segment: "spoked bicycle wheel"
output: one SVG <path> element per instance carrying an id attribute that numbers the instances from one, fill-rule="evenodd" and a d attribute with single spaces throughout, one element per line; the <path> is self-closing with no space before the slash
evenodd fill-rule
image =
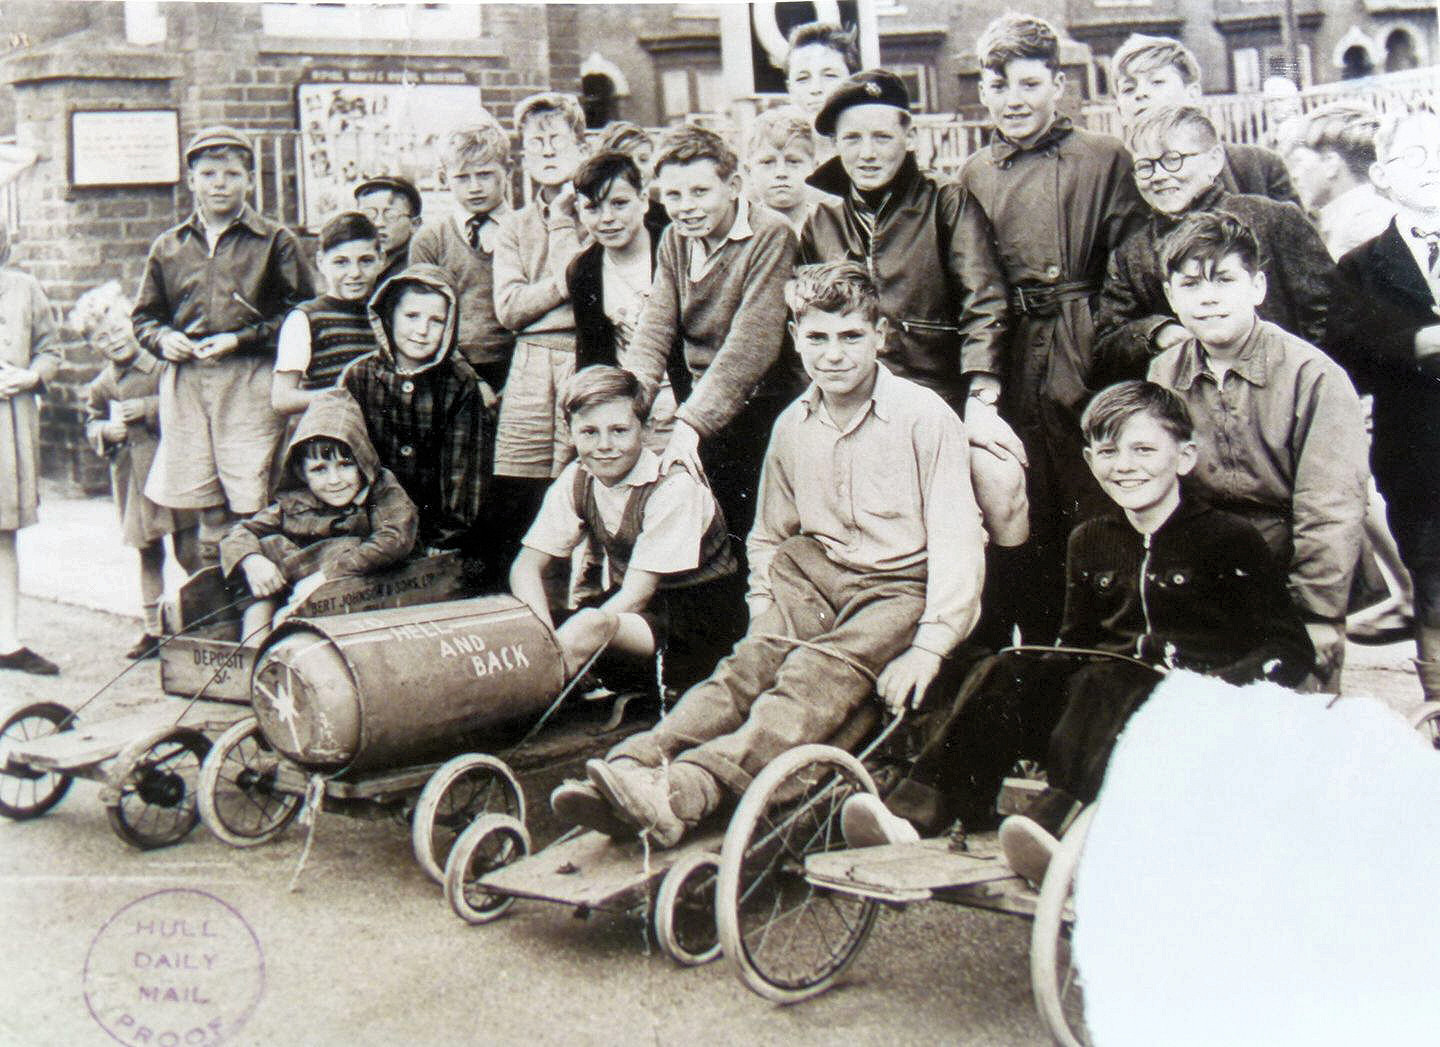
<path id="1" fill-rule="evenodd" d="M 17 821 L 40 817 L 57 805 L 73 783 L 71 776 L 57 772 L 38 771 L 12 760 L 11 750 L 15 745 L 72 729 L 75 723 L 71 710 L 58 703 L 46 701 L 28 704 L 12 712 L 0 727 L 0 814 Z"/>
<path id="2" fill-rule="evenodd" d="M 1046 872 L 1036 907 L 1030 950 L 1032 989 L 1041 1020 L 1056 1043 L 1066 1047 L 1084 1047 L 1092 1043 L 1085 1025 L 1083 985 L 1071 950 L 1073 887 L 1085 839 L 1095 809 L 1092 804 L 1080 814 L 1061 842 Z"/>
<path id="3" fill-rule="evenodd" d="M 1411 716 L 1410 725 L 1419 732 L 1433 748 L 1440 749 L 1440 702 L 1426 702 Z"/>
<path id="4" fill-rule="evenodd" d="M 524 858 L 532 850 L 530 837 L 525 825 L 509 815 L 488 814 L 482 816 L 459 836 L 449 855 L 444 882 L 447 900 L 456 914 L 468 923 L 481 924 L 495 920 L 506 912 L 515 900 L 513 896 L 496 894 L 487 891 L 477 883 L 484 876 Z"/>
<path id="5" fill-rule="evenodd" d="M 199 821 L 197 794 L 201 766 L 212 745 L 200 730 L 178 727 L 159 732 L 128 747 L 117 758 L 102 796 L 113 831 L 128 844 L 146 850 L 172 845 L 187 836 Z"/>
<path id="6" fill-rule="evenodd" d="M 872 926 L 879 905 L 874 900 L 817 888 L 804 878 L 805 856 L 845 848 L 839 812 L 849 796 L 877 791 L 869 774 L 853 755 L 827 745 L 805 745 L 789 751 L 771 763 L 748 787 L 725 834 L 716 897 L 717 923 L 723 952 L 739 978 L 752 990 L 778 1003 L 798 1002 L 823 992 L 854 958 Z"/>
<path id="7" fill-rule="evenodd" d="M 710 852 L 700 852 L 689 855 L 670 868 L 662 879 L 654 904 L 654 923 L 657 943 L 664 953 L 680 966 L 697 966 L 713 961 L 721 952 L 716 925 L 715 894 L 720 857 Z"/>
<path id="8" fill-rule="evenodd" d="M 518 780 L 505 762 L 488 754 L 469 753 L 455 757 L 437 769 L 427 782 L 418 798 L 411 825 L 412 849 L 419 864 L 434 881 L 443 885 L 448 856 L 456 840 L 476 819 L 485 814 L 508 815 L 525 824 L 525 808 L 523 791 Z"/>
<path id="9" fill-rule="evenodd" d="M 247 716 L 233 724 L 217 738 L 201 767 L 198 796 L 200 816 L 212 833 L 232 847 L 249 847 L 260 845 L 280 835 L 300 811 L 302 796 L 276 789 L 282 757 L 266 741 L 255 717 Z"/>

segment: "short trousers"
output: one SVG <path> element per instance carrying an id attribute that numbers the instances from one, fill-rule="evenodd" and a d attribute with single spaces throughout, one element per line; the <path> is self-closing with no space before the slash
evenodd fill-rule
<path id="1" fill-rule="evenodd" d="M 270 471 L 284 432 L 284 419 L 270 408 L 272 364 L 268 359 L 249 356 L 229 356 L 212 362 L 194 361 L 165 367 L 160 392 L 161 437 L 144 494 L 158 504 L 174 509 L 200 509 L 224 506 L 237 515 L 252 515 L 269 503 Z"/>
<path id="2" fill-rule="evenodd" d="M 546 343 L 521 338 L 517 340 L 501 402 L 495 448 L 495 476 L 547 479 L 555 477 L 575 455 L 561 409 L 563 388 L 575 371 L 575 356 L 572 335 L 568 347 L 555 348 L 552 335 Z"/>

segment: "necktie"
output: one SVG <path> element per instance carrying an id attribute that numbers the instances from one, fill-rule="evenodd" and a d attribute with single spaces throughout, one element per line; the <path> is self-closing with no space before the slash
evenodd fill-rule
<path id="1" fill-rule="evenodd" d="M 1426 243 L 1428 251 L 1427 269 L 1430 275 L 1437 275 L 1437 261 L 1440 261 L 1440 230 L 1430 231 L 1423 230 L 1418 227 L 1412 227 L 1411 232 L 1412 237 Z"/>
<path id="2" fill-rule="evenodd" d="M 467 236 L 470 248 L 478 253 L 481 249 L 480 230 L 486 220 L 486 215 L 473 215 L 466 221 Z"/>

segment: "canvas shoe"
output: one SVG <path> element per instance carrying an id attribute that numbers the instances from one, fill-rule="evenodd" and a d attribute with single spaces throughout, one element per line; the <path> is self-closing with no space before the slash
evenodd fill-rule
<path id="1" fill-rule="evenodd" d="M 620 816 L 634 821 L 653 844 L 662 849 L 674 846 L 683 836 L 686 827 L 670 806 L 667 776 L 663 768 L 650 768 L 632 763 L 619 764 L 593 758 L 586 763 L 587 776 Z"/>
<path id="2" fill-rule="evenodd" d="M 0 669 L 8 669 L 36 675 L 57 675 L 60 671 L 59 666 L 30 649 L 22 646 L 11 653 L 0 655 Z"/>
<path id="3" fill-rule="evenodd" d="M 632 839 L 638 834 L 638 827 L 617 812 L 594 785 L 587 781 L 565 781 L 551 793 L 550 802 L 553 811 L 563 823 L 598 831 L 615 839 Z"/>
<path id="4" fill-rule="evenodd" d="M 842 807 L 841 827 L 847 845 L 854 848 L 919 842 L 919 832 L 911 823 L 889 811 L 879 797 L 867 792 L 849 798 Z"/>
<path id="5" fill-rule="evenodd" d="M 1007 863 L 1014 872 L 1038 887 L 1043 881 L 1051 861 L 1059 845 L 1058 839 L 1033 819 L 1023 815 L 1014 815 L 1005 819 L 1000 826 L 999 841 Z"/>

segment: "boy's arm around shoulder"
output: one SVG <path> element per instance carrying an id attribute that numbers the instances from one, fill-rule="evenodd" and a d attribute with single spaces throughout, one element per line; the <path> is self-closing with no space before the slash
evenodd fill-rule
<path id="1" fill-rule="evenodd" d="M 1285 686 L 1296 686 L 1311 672 L 1315 659 L 1315 652 L 1300 613 L 1280 571 L 1258 531 L 1246 521 L 1231 517 L 1223 528 L 1210 536 L 1216 557 L 1232 566 L 1232 577 L 1238 590 L 1233 606 L 1234 613 L 1246 614 L 1248 627 L 1243 633 L 1255 636 L 1255 645 L 1231 662 L 1212 671 L 1215 676 L 1237 685 L 1267 678 Z"/>
<path id="2" fill-rule="evenodd" d="M 788 223 L 781 221 L 754 230 L 754 249 L 743 271 L 732 276 L 743 281 L 740 299 L 718 352 L 684 403 L 675 414 L 705 438 L 722 430 L 742 409 L 750 395 L 779 356 L 785 333 L 787 309 L 784 299 L 784 284 L 793 275 L 798 241 Z"/>
<path id="3" fill-rule="evenodd" d="M 370 534 L 357 546 L 335 557 L 326 570 L 327 578 L 369 574 L 400 562 L 413 551 L 418 531 L 418 510 L 394 476 L 387 469 L 381 468 L 372 486 L 369 498 Z"/>

